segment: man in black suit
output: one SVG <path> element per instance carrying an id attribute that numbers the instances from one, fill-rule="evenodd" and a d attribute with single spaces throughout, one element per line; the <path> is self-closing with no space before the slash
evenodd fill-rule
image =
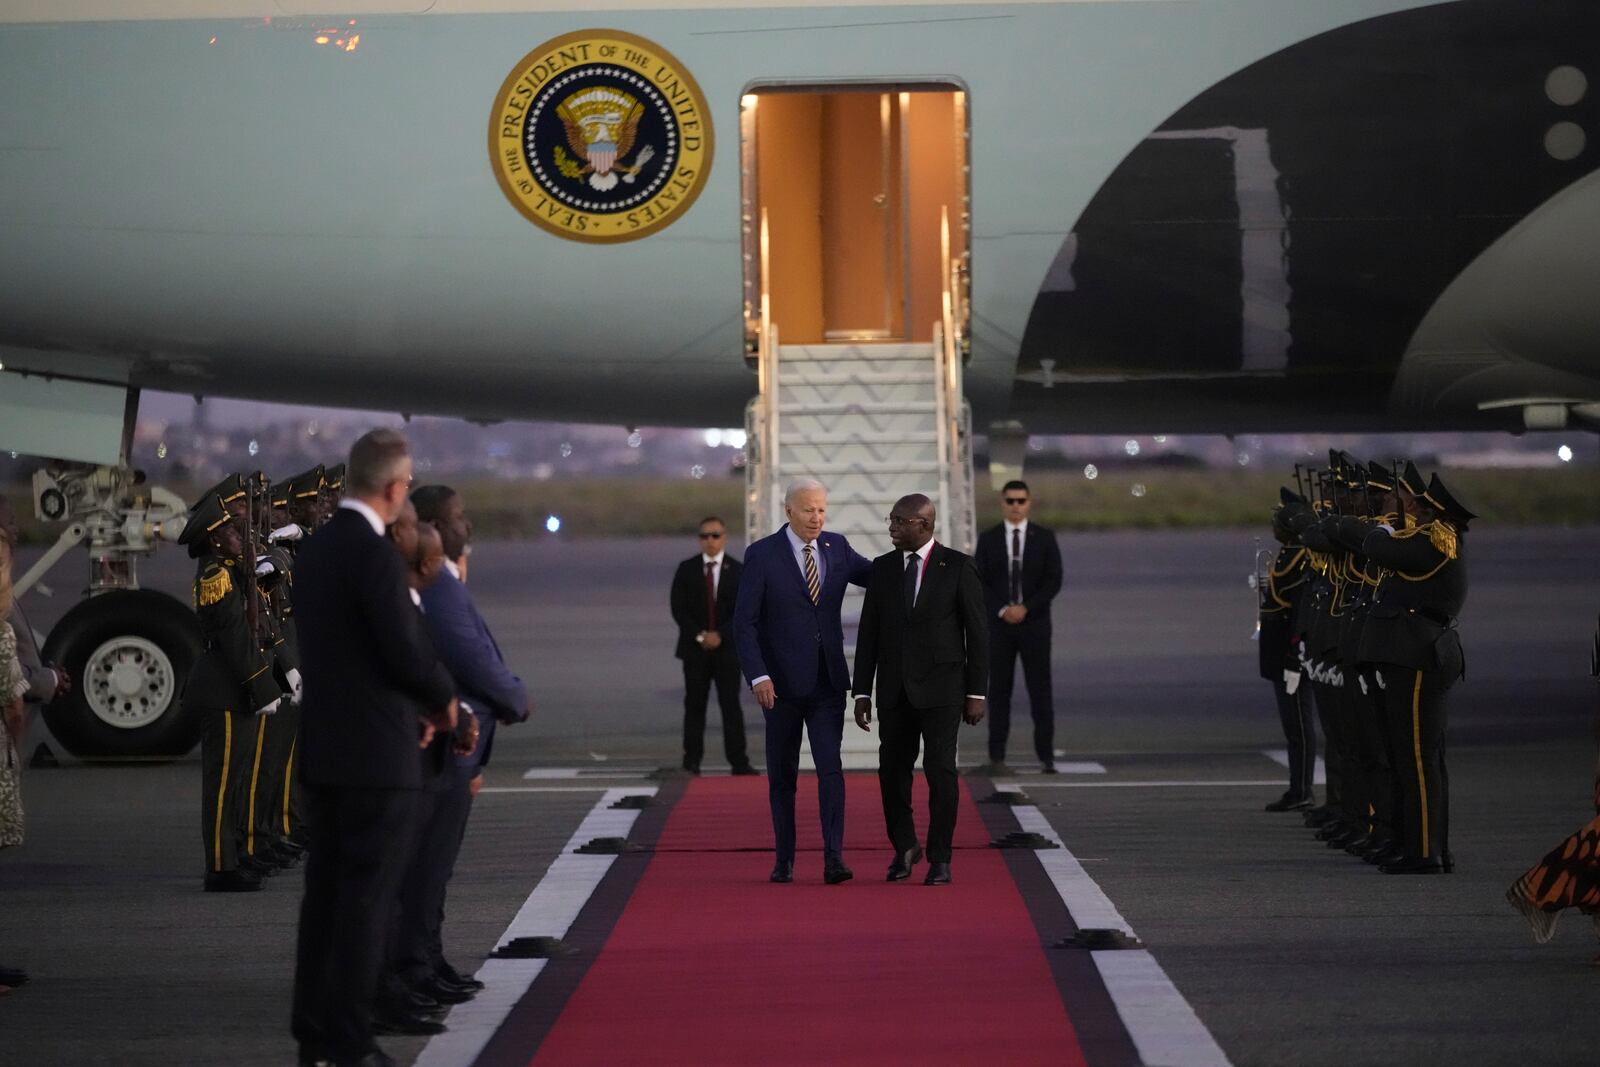
<path id="1" fill-rule="evenodd" d="M 725 753 L 734 775 L 757 775 L 749 761 L 740 695 L 740 670 L 733 638 L 733 623 L 741 562 L 726 552 L 726 523 L 714 515 L 700 521 L 698 535 L 701 552 L 679 564 L 670 591 L 670 609 L 679 631 L 675 654 L 682 662 L 685 684 L 684 750 L 682 768 L 698 775 L 703 755 L 706 712 L 710 689 L 715 684 L 722 720 Z"/>
<path id="2" fill-rule="evenodd" d="M 1063 561 L 1053 532 L 1029 520 L 1032 498 L 1025 481 L 1012 480 L 1002 490 L 1003 522 L 980 535 L 974 557 L 983 587 L 990 630 L 989 763 L 977 771 L 993 775 L 1010 773 L 1005 762 L 1016 659 L 1020 656 L 1034 725 L 1034 747 L 1043 772 L 1054 774 L 1054 716 L 1051 671 L 1051 600 L 1061 591 Z"/>
<path id="3" fill-rule="evenodd" d="M 924 851 L 917 845 L 911 803 L 913 769 L 920 744 L 929 791 L 928 868 L 925 885 L 948 884 L 959 789 L 956 770 L 957 736 L 961 720 L 974 725 L 984 718 L 989 650 L 981 582 L 971 557 L 932 541 L 936 508 L 926 496 L 914 493 L 897 501 L 888 519 L 894 550 L 873 560 L 858 632 L 854 682 L 856 723 L 864 730 L 870 729 L 873 681 L 876 676 L 880 725 L 880 790 L 888 835 L 896 854 L 886 874 L 889 881 L 905 880 Z"/>
<path id="4" fill-rule="evenodd" d="M 380 1067 L 394 1063 L 373 1041 L 370 1015 L 386 934 L 409 853 L 421 779 L 419 747 L 426 748 L 437 730 L 453 730 L 457 711 L 451 678 L 436 656 L 409 595 L 404 562 L 383 531 L 403 510 L 412 475 L 412 460 L 404 436 L 382 428 L 366 434 L 353 445 L 347 471 L 348 494 L 328 522 L 304 542 L 295 562 L 292 598 L 301 641 L 303 694 L 300 746 L 311 839 L 299 928 L 292 1024 L 303 1065 L 324 1062 Z"/>

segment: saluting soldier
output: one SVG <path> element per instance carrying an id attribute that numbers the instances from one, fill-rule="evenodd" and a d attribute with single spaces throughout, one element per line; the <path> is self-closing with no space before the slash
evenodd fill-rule
<path id="1" fill-rule="evenodd" d="M 1373 665 L 1373 677 L 1381 696 L 1392 752 L 1409 756 L 1394 768 L 1400 795 L 1401 857 L 1379 866 L 1385 874 L 1435 874 L 1454 870 L 1448 837 L 1448 784 L 1444 753 L 1447 694 L 1465 668 L 1456 622 L 1467 595 L 1465 543 L 1468 524 L 1476 516 L 1457 501 L 1436 475 L 1425 485 L 1414 464 L 1407 463 L 1392 508 L 1402 525 L 1376 523 L 1363 539 L 1363 553 L 1383 569 L 1361 640 L 1360 659 Z"/>
<path id="2" fill-rule="evenodd" d="M 1276 800 L 1266 804 L 1265 811 L 1304 811 L 1312 806 L 1316 740 L 1312 706 L 1294 645 L 1299 602 L 1309 589 L 1309 550 L 1299 542 L 1296 530 L 1312 515 L 1306 499 L 1286 488 L 1280 488 L 1280 506 L 1273 511 L 1272 531 L 1280 546 L 1266 576 L 1259 611 L 1259 668 L 1261 676 L 1272 684 L 1287 747 L 1289 767 L 1289 788 Z"/>
<path id="3" fill-rule="evenodd" d="M 292 585 L 293 541 L 273 541 L 271 533 L 281 528 L 273 497 L 286 503 L 286 492 L 274 489 L 259 471 L 253 477 L 256 520 L 252 527 L 257 538 L 258 584 L 275 630 L 275 676 L 289 697 L 264 724 L 259 773 L 251 776 L 255 786 L 251 808 L 256 836 L 267 844 L 253 853 L 280 867 L 294 866 L 304 851 L 297 792 L 293 787 L 293 753 L 299 725 L 300 659 L 290 595 Z"/>
<path id="4" fill-rule="evenodd" d="M 254 717 L 273 712 L 284 695 L 272 672 L 273 656 L 262 647 L 250 604 L 244 540 L 217 494 L 207 494 L 198 501 L 180 538 L 200 560 L 192 593 L 205 648 L 188 680 L 183 696 L 186 706 L 202 708 L 202 835 L 205 852 L 204 890 L 214 892 L 252 891 L 261 888 L 260 875 L 240 864 L 245 847 L 247 781 Z"/>

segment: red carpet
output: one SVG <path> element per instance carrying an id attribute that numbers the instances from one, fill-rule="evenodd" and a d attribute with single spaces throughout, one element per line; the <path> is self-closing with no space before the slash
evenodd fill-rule
<path id="1" fill-rule="evenodd" d="M 892 856 L 884 835 L 875 775 L 850 775 L 847 782 L 846 857 L 857 878 L 842 886 L 824 886 L 814 778 L 801 776 L 797 820 L 799 847 L 794 884 L 769 885 L 771 828 L 764 778 L 698 778 L 674 808 L 647 869 L 603 948 L 543 1041 L 533 1062 L 542 1065 L 694 1064 L 1084 1064 L 1084 1057 L 1025 903 L 963 785 L 951 887 L 923 887 L 924 863 L 907 883 L 886 884 L 882 875 Z M 925 827 L 925 789 L 918 775 L 919 834 Z"/>

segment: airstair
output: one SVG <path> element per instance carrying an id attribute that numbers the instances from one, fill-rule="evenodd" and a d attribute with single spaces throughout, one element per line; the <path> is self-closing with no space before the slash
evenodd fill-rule
<path id="1" fill-rule="evenodd" d="M 758 314 L 752 325 L 759 390 L 746 410 L 746 535 L 749 542 L 775 531 L 784 523 L 783 498 L 787 483 L 805 475 L 819 480 L 828 488 L 827 530 L 845 535 L 857 551 L 870 558 L 890 549 L 886 517 L 897 499 L 912 492 L 928 494 L 938 509 L 938 541 L 971 554 L 976 540 L 970 409 L 962 391 L 966 344 L 965 268 L 961 259 L 951 257 L 947 215 L 940 240 L 945 262 L 941 320 L 934 324 L 932 343 L 872 342 L 784 345 L 770 315 L 770 298 L 763 286 Z M 846 766 L 876 766 L 876 737 L 846 726 Z M 847 655 L 853 657 L 853 639 L 862 593 L 852 586 L 844 605 Z M 767 278 L 767 228 L 764 217 L 761 230 L 762 278 Z"/>

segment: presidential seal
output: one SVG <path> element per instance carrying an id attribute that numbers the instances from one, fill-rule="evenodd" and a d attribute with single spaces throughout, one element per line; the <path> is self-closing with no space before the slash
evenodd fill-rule
<path id="1" fill-rule="evenodd" d="M 712 162 L 713 136 L 709 112 L 699 87 L 673 56 L 651 42 L 618 30 L 580 30 L 548 41 L 523 58 L 499 88 L 489 126 L 489 149 L 495 176 L 512 205 L 535 224 L 562 237 L 587 242 L 618 242 L 645 237 L 674 222 L 690 207 L 703 185 Z"/>

